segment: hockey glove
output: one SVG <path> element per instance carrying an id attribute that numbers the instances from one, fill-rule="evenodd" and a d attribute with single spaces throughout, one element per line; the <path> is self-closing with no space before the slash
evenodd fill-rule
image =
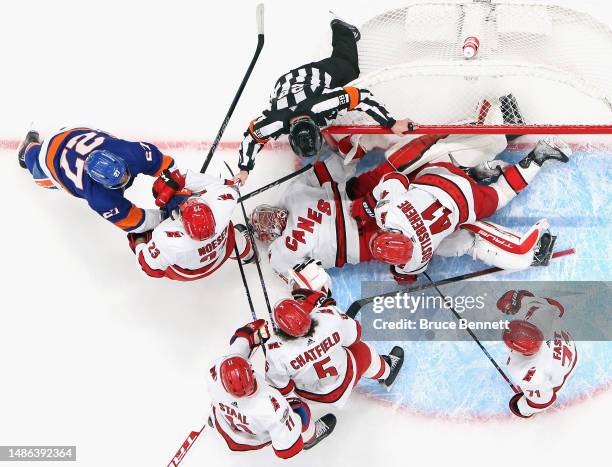
<path id="1" fill-rule="evenodd" d="M 271 337 L 268 329 L 267 322 L 263 319 L 258 319 L 236 330 L 230 341 L 230 346 L 234 342 L 236 338 L 241 337 L 245 338 L 249 343 L 250 348 L 252 349 L 266 342 Z"/>
<path id="2" fill-rule="evenodd" d="M 309 310 L 311 311 L 315 308 L 323 306 L 329 306 L 336 305 L 335 300 L 331 296 L 331 290 L 326 293 L 319 291 L 315 291 L 307 289 L 298 288 L 292 291 L 292 295 L 295 300 L 302 302 L 307 305 Z"/>
<path id="3" fill-rule="evenodd" d="M 130 248 L 135 253 L 135 249 L 137 244 L 143 243 L 147 243 L 151 240 L 152 236 L 152 230 L 140 233 L 128 233 L 127 236 Z"/>
<path id="4" fill-rule="evenodd" d="M 331 290 L 331 279 L 319 260 L 309 259 L 299 264 L 288 270 L 288 282 L 291 289 L 307 289 L 316 291 L 320 291 L 326 294 Z"/>
<path id="5" fill-rule="evenodd" d="M 183 189 L 185 185 L 185 178 L 177 168 L 171 172 L 169 169 L 165 169 L 153 184 L 153 195 L 155 198 L 155 202 L 158 207 L 162 207 L 166 205 L 175 194 Z"/>
<path id="6" fill-rule="evenodd" d="M 366 223 L 374 221 L 375 217 L 374 209 L 376 205 L 376 201 L 370 193 L 365 196 L 366 197 L 356 199 L 351 205 L 351 216 L 356 220 L 358 227 L 363 227 Z"/>
<path id="7" fill-rule="evenodd" d="M 531 297 L 535 296 L 530 292 L 525 290 L 509 290 L 503 294 L 497 302 L 496 307 L 503 313 L 509 315 L 514 315 L 520 310 L 523 297 Z"/>
<path id="8" fill-rule="evenodd" d="M 411 284 L 416 282 L 417 278 L 416 274 L 408 274 L 398 271 L 394 265 L 390 265 L 390 271 L 393 277 L 398 284 L 402 285 L 406 285 Z"/>

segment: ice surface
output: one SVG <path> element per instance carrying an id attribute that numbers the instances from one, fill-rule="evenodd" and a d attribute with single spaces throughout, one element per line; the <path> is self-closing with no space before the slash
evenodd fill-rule
<path id="1" fill-rule="evenodd" d="M 611 191 L 605 188 L 612 175 L 611 153 L 575 153 L 568 165 L 551 163 L 544 168 L 526 190 L 491 218 L 495 222 L 523 232 L 541 218 L 547 218 L 551 225 L 551 231 L 558 234 L 556 249 L 576 248 L 578 254 L 553 261 L 547 268 L 533 268 L 527 271 L 489 275 L 486 280 L 568 281 L 602 280 L 610 277 L 611 248 L 607 239 L 612 232 L 609 213 L 605 208 L 612 200 Z M 462 418 L 484 417 L 507 413 L 508 386 L 474 342 L 400 342 L 406 352 L 408 362 L 391 392 L 387 393 L 375 384 L 363 384 L 363 392 L 388 400 L 397 406 L 428 414 Z M 566 403 L 608 387 L 612 382 L 612 342 L 583 342 L 578 345 L 580 360 L 577 369 L 559 398 L 561 403 Z M 361 296 L 360 280 L 389 280 L 388 268 L 374 264 L 361 264 L 332 271 L 334 293 L 342 307 L 346 307 Z M 445 258 L 435 256 L 427 271 L 434 281 L 486 268 L 484 264 L 474 261 L 469 257 Z M 505 345 L 497 342 L 484 342 L 486 347 L 501 366 L 506 359 Z M 382 154 L 370 154 L 360 165 L 360 170 L 365 170 L 382 158 Z M 499 157 L 509 162 L 517 162 L 523 156 L 517 152 L 506 152 Z M 385 342 L 375 345 L 380 353 L 388 350 L 394 343 Z M 581 309 L 567 312 L 583 313 Z M 464 396 L 457 398 L 457 391 Z"/>

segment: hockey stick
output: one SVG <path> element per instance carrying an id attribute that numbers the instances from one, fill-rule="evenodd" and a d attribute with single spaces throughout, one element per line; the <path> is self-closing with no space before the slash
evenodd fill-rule
<path id="1" fill-rule="evenodd" d="M 225 117 L 214 141 L 209 150 L 208 154 L 200 171 L 201 173 L 205 173 L 220 141 L 229 121 L 253 70 L 264 45 L 264 3 L 257 4 L 256 13 L 256 17 L 258 33 L 258 40 L 256 50 L 245 75 L 236 93 L 228 111 Z"/>
<path id="2" fill-rule="evenodd" d="M 480 348 L 492 364 L 515 393 L 519 392 L 515 385 L 511 381 L 504 371 L 500 367 L 487 350 L 472 331 L 469 327 L 465 329 Z M 438 286 L 431 278 L 427 272 L 424 272 L 425 277 L 430 281 L 430 286 L 434 288 L 442 298 L 446 301 L 446 297 L 440 290 Z M 451 305 L 450 309 L 455 317 L 459 320 L 461 320 L 461 317 Z"/>
<path id="3" fill-rule="evenodd" d="M 240 257 L 240 254 L 238 250 L 237 244 L 238 243 L 234 242 L 234 250 L 238 264 L 242 280 L 245 290 L 253 320 L 257 320 L 257 318 L 253 303 L 248 284 L 244 271 L 244 266 Z"/>
<path id="4" fill-rule="evenodd" d="M 347 310 L 346 314 L 353 319 L 361 309 L 366 305 L 373 302 L 376 298 L 393 296 L 399 293 L 410 293 L 431 288 L 445 285 L 491 274 L 502 271 L 502 268 L 492 267 L 483 270 L 464 274 L 442 280 L 436 281 L 432 283 L 394 291 L 383 294 L 362 298 L 352 303 Z M 577 251 L 573 248 L 571 248 L 553 253 L 551 258 L 559 258 L 573 254 Z"/>
<path id="5" fill-rule="evenodd" d="M 239 197 L 238 203 L 240 204 L 248 234 L 255 254 L 255 263 L 258 272 L 259 278 L 270 319 L 274 329 L 276 330 L 276 325 L 274 321 L 266 286 L 261 267 L 259 254 L 253 233 L 248 221 L 248 217 L 243 203 Z M 234 175 L 232 170 L 225 160 L 224 163 L 232 176 Z M 241 195 L 237 184 L 236 189 L 238 190 L 238 194 Z"/>
<path id="6" fill-rule="evenodd" d="M 167 467 L 178 467 L 179 464 L 200 435 L 204 432 L 207 427 L 207 423 L 206 422 L 199 431 L 192 431 L 188 436 L 170 462 Z M 240 256 L 236 242 L 234 244 L 234 250 L 239 267 L 240 272 L 249 305 L 253 320 L 257 319 L 249 288 L 244 271 L 243 265 Z"/>
<path id="7" fill-rule="evenodd" d="M 192 431 L 188 436 L 170 462 L 167 467 L 177 467 L 183 459 L 191 447 L 195 442 L 199 436 L 203 433 L 207 426 L 206 422 L 199 431 Z"/>
<path id="8" fill-rule="evenodd" d="M 239 202 L 245 201 L 246 200 L 283 183 L 311 169 L 313 164 L 307 164 L 307 165 L 294 172 L 283 177 L 249 193 L 240 197 Z"/>

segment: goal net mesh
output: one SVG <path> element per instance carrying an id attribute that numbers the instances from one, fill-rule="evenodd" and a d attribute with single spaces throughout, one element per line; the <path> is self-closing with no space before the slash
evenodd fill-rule
<path id="1" fill-rule="evenodd" d="M 410 117 L 420 125 L 448 125 L 478 122 L 488 125 L 612 125 L 612 32 L 607 26 L 587 14 L 555 5 L 477 1 L 465 1 L 421 2 L 383 13 L 366 22 L 361 29 L 362 37 L 358 44 L 361 75 L 352 85 L 369 89 L 397 117 Z M 360 112 L 352 112 L 336 121 L 335 125 L 372 125 L 373 121 Z M 464 54 L 464 45 L 468 37 L 476 37 L 480 44 L 474 57 L 468 59 Z M 502 97 L 512 95 L 521 112 L 519 116 L 511 99 Z"/>

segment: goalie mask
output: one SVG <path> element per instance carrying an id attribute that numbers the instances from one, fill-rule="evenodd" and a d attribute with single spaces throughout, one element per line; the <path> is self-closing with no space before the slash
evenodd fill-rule
<path id="1" fill-rule="evenodd" d="M 288 211 L 284 209 L 265 204 L 263 205 L 257 206 L 250 216 L 250 223 L 254 230 L 255 235 L 260 241 L 269 242 L 281 236 L 287 224 Z"/>
<path id="2" fill-rule="evenodd" d="M 322 146 L 322 136 L 319 128 L 312 118 L 304 116 L 305 117 L 299 117 L 290 124 L 289 137 L 289 141 L 292 149 L 297 156 L 308 157 L 314 157 L 318 154 Z"/>

